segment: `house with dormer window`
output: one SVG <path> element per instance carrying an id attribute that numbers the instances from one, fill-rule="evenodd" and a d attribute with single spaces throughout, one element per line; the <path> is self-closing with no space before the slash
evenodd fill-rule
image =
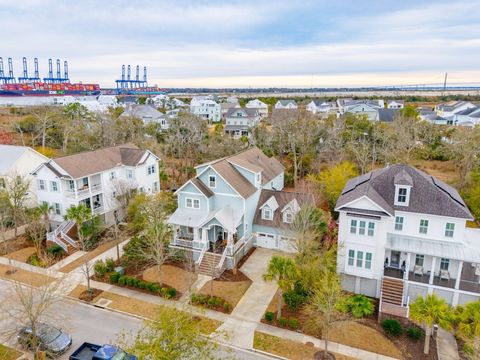
<path id="1" fill-rule="evenodd" d="M 189 252 L 195 261 L 199 272 L 208 275 L 217 274 L 226 269 L 234 268 L 252 246 L 264 247 L 288 251 L 291 247 L 292 236 L 291 225 L 297 212 L 307 202 L 313 202 L 312 195 L 284 192 L 284 168 L 277 159 L 268 157 L 258 148 L 254 147 L 240 153 L 196 166 L 196 175 L 176 191 L 178 208 L 167 221 L 174 229 L 171 247 Z"/>
<path id="2" fill-rule="evenodd" d="M 259 113 L 256 109 L 242 108 L 233 108 L 227 111 L 226 120 L 225 133 L 237 139 L 243 136 L 250 137 L 251 129 L 259 123 L 261 117 Z"/>
<path id="3" fill-rule="evenodd" d="M 467 227 L 467 221 L 473 219 L 468 208 L 456 190 L 438 179 L 408 165 L 392 165 L 352 179 L 347 183 L 338 200 L 335 209 L 339 214 L 339 227 L 337 269 L 341 276 L 344 290 L 380 298 L 380 312 L 401 316 L 407 316 L 409 303 L 419 296 L 435 293 L 453 306 L 480 299 L 480 230 Z"/>

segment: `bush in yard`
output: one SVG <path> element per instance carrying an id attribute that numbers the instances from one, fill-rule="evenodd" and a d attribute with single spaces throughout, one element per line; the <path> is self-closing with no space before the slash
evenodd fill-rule
<path id="1" fill-rule="evenodd" d="M 121 275 L 119 274 L 120 273 L 114 272 L 110 274 L 110 282 L 113 283 L 118 283 L 119 281 L 119 279 Z"/>
<path id="2" fill-rule="evenodd" d="M 371 299 L 363 295 L 354 295 L 346 299 L 345 305 L 347 310 L 351 313 L 353 317 L 357 318 L 362 318 L 366 316 L 372 315 L 374 312 L 374 306 Z"/>
<path id="3" fill-rule="evenodd" d="M 126 281 L 127 277 L 125 276 L 120 276 L 118 280 L 118 284 L 121 285 L 126 285 Z"/>
<path id="4" fill-rule="evenodd" d="M 177 294 L 177 292 L 175 288 L 167 288 L 167 294 L 169 298 L 172 298 L 176 296 Z"/>
<path id="5" fill-rule="evenodd" d="M 208 299 L 207 303 L 207 307 L 211 308 L 215 308 L 217 303 L 215 298 L 213 297 L 212 297 Z"/>
<path id="6" fill-rule="evenodd" d="M 406 333 L 409 338 L 415 341 L 417 341 L 421 339 L 423 335 L 423 330 L 420 328 L 416 326 L 410 326 L 406 329 Z"/>
<path id="7" fill-rule="evenodd" d="M 94 272 L 96 277 L 102 278 L 107 273 L 107 269 L 105 264 L 102 260 L 98 260 L 94 265 Z"/>
<path id="8" fill-rule="evenodd" d="M 267 322 L 272 322 L 274 318 L 274 313 L 269 311 L 265 313 L 265 320 L 269 321 Z"/>
<path id="9" fill-rule="evenodd" d="M 106 269 L 107 267 L 107 272 L 113 272 L 115 267 L 115 262 L 113 258 L 107 258 L 105 261 Z"/>
<path id="10" fill-rule="evenodd" d="M 288 323 L 288 319 L 284 317 L 280 317 L 278 320 L 279 325 L 283 327 L 286 327 Z"/>
<path id="11" fill-rule="evenodd" d="M 294 290 L 283 293 L 283 298 L 285 302 L 285 303 L 289 309 L 294 311 L 298 309 L 300 305 L 301 305 L 306 301 L 306 297 L 304 294 L 298 293 Z"/>
<path id="12" fill-rule="evenodd" d="M 223 307 L 224 311 L 226 312 L 230 312 L 231 308 L 231 306 L 228 302 L 224 302 Z"/>
<path id="13" fill-rule="evenodd" d="M 384 330 L 388 335 L 395 336 L 395 337 L 401 335 L 403 331 L 402 327 L 398 320 L 394 319 L 386 319 L 381 322 L 381 325 Z"/>
<path id="14" fill-rule="evenodd" d="M 53 245 L 47 248 L 47 253 L 55 257 L 59 257 L 65 253 L 64 249 L 59 245 L 57 244 L 53 244 Z"/>
<path id="15" fill-rule="evenodd" d="M 294 330 L 297 330 L 299 327 L 299 323 L 297 319 L 295 318 L 290 318 L 289 321 L 289 327 Z"/>

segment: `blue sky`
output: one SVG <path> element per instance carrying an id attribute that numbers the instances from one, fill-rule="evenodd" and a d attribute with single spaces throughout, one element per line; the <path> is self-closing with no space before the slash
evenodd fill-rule
<path id="1" fill-rule="evenodd" d="M 434 1 L 389 0 L 365 1 L 263 1 L 259 0 L 227 1 L 184 0 L 176 1 L 108 1 L 0 0 L 0 34 L 0 56 L 14 58 L 16 76 L 21 72 L 21 56 L 27 56 L 33 64 L 33 57 L 39 57 L 42 73 L 46 71 L 49 57 L 69 60 L 71 80 L 98 83 L 109 87 L 120 74 L 122 64 L 147 65 L 149 69 L 149 83 L 167 87 L 307 86 L 346 86 L 439 83 L 447 70 L 451 82 L 480 82 L 480 8 L 478 0 Z"/>

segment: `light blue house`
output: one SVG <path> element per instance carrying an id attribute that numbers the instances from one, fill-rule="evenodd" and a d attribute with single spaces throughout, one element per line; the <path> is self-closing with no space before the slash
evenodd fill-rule
<path id="1" fill-rule="evenodd" d="M 284 168 L 277 159 L 267 157 L 259 148 L 254 147 L 234 155 L 196 166 L 196 176 L 185 183 L 176 193 L 178 200 L 178 208 L 168 221 L 174 227 L 174 236 L 171 243 L 172 247 L 185 250 L 191 252 L 200 272 L 214 276 L 226 269 L 234 268 L 238 262 L 256 243 L 256 237 L 254 221 L 260 199 L 265 191 L 273 193 L 283 193 L 284 181 Z"/>

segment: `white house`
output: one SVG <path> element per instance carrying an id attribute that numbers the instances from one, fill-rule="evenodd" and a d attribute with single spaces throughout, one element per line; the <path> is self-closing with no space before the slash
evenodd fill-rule
<path id="1" fill-rule="evenodd" d="M 26 206 L 36 206 L 37 202 L 36 196 L 37 192 L 37 188 L 31 173 L 43 163 L 50 159 L 29 147 L 10 145 L 6 145 L 0 144 L 0 189 L 5 188 L 10 181 L 17 176 L 20 176 L 30 183 L 30 188 L 26 202 Z"/>
<path id="2" fill-rule="evenodd" d="M 250 129 L 258 124 L 260 120 L 260 115 L 256 109 L 242 108 L 232 108 L 227 112 L 226 116 L 226 120 L 225 133 L 230 135 L 235 138 L 239 138 L 242 136 L 250 137 Z"/>
<path id="3" fill-rule="evenodd" d="M 350 113 L 356 115 L 366 115 L 369 120 L 374 121 L 378 121 L 379 119 L 379 115 L 378 110 L 383 109 L 384 108 L 380 107 L 373 103 L 363 102 L 356 102 L 351 104 L 347 104 L 345 108 L 345 113 Z"/>
<path id="4" fill-rule="evenodd" d="M 471 102 L 463 101 L 451 101 L 446 103 L 441 103 L 435 106 L 435 112 L 440 116 L 451 120 L 455 114 L 459 113 L 471 108 L 476 108 L 477 106 Z"/>
<path id="5" fill-rule="evenodd" d="M 245 107 L 251 109 L 256 109 L 259 113 L 262 118 L 267 117 L 268 117 L 269 113 L 269 108 L 267 104 L 263 102 L 258 99 L 256 99 L 248 101 Z"/>
<path id="6" fill-rule="evenodd" d="M 213 100 L 211 100 L 205 97 L 193 97 L 190 104 L 190 112 L 195 115 L 200 117 L 206 120 L 210 123 L 213 122 L 217 122 L 221 121 L 221 106 Z"/>
<path id="7" fill-rule="evenodd" d="M 294 100 L 286 99 L 288 100 L 278 100 L 274 107 L 275 109 L 279 110 L 283 109 L 292 110 L 298 109 L 298 106 Z"/>
<path id="8" fill-rule="evenodd" d="M 404 107 L 404 101 L 402 100 L 388 100 L 387 103 L 387 109 L 403 109 Z"/>
<path id="9" fill-rule="evenodd" d="M 408 165 L 392 165 L 349 180 L 337 201 L 335 210 L 339 212 L 339 224 L 337 269 L 341 276 L 344 289 L 357 293 L 380 298 L 381 312 L 404 316 L 408 313 L 408 304 L 418 296 L 434 293 L 453 305 L 462 304 L 480 299 L 480 230 L 466 227 L 467 220 L 473 220 L 470 211 L 456 190 L 437 179 Z"/>
<path id="10" fill-rule="evenodd" d="M 37 188 L 37 198 L 38 204 L 47 203 L 52 207 L 53 213 L 51 218 L 52 224 L 57 225 L 64 221 L 64 216 L 69 207 L 84 204 L 92 210 L 93 214 L 100 215 L 105 223 L 110 224 L 114 222 L 116 215 L 123 216 L 117 212 L 119 208 L 117 197 L 128 190 L 136 190 L 147 193 L 154 193 L 160 191 L 158 169 L 159 158 L 149 151 L 140 149 L 134 145 L 126 144 L 52 159 L 42 164 L 34 171 L 35 181 Z"/>
<path id="11" fill-rule="evenodd" d="M 454 125 L 463 126 L 473 127 L 480 124 L 480 108 L 478 107 L 473 107 L 467 109 L 460 112 L 455 113 L 453 116 L 452 122 Z"/>
<path id="12" fill-rule="evenodd" d="M 141 119 L 146 126 L 153 123 L 160 125 L 161 129 L 165 130 L 169 128 L 169 124 L 166 115 L 157 110 L 156 108 L 151 105 L 128 104 L 125 109 L 125 110 L 120 116 L 120 118 L 132 117 Z"/>
<path id="13" fill-rule="evenodd" d="M 320 100 L 315 99 L 308 103 L 305 109 L 313 114 L 321 113 L 319 114 L 327 114 L 334 110 L 336 107 L 336 103 Z"/>

